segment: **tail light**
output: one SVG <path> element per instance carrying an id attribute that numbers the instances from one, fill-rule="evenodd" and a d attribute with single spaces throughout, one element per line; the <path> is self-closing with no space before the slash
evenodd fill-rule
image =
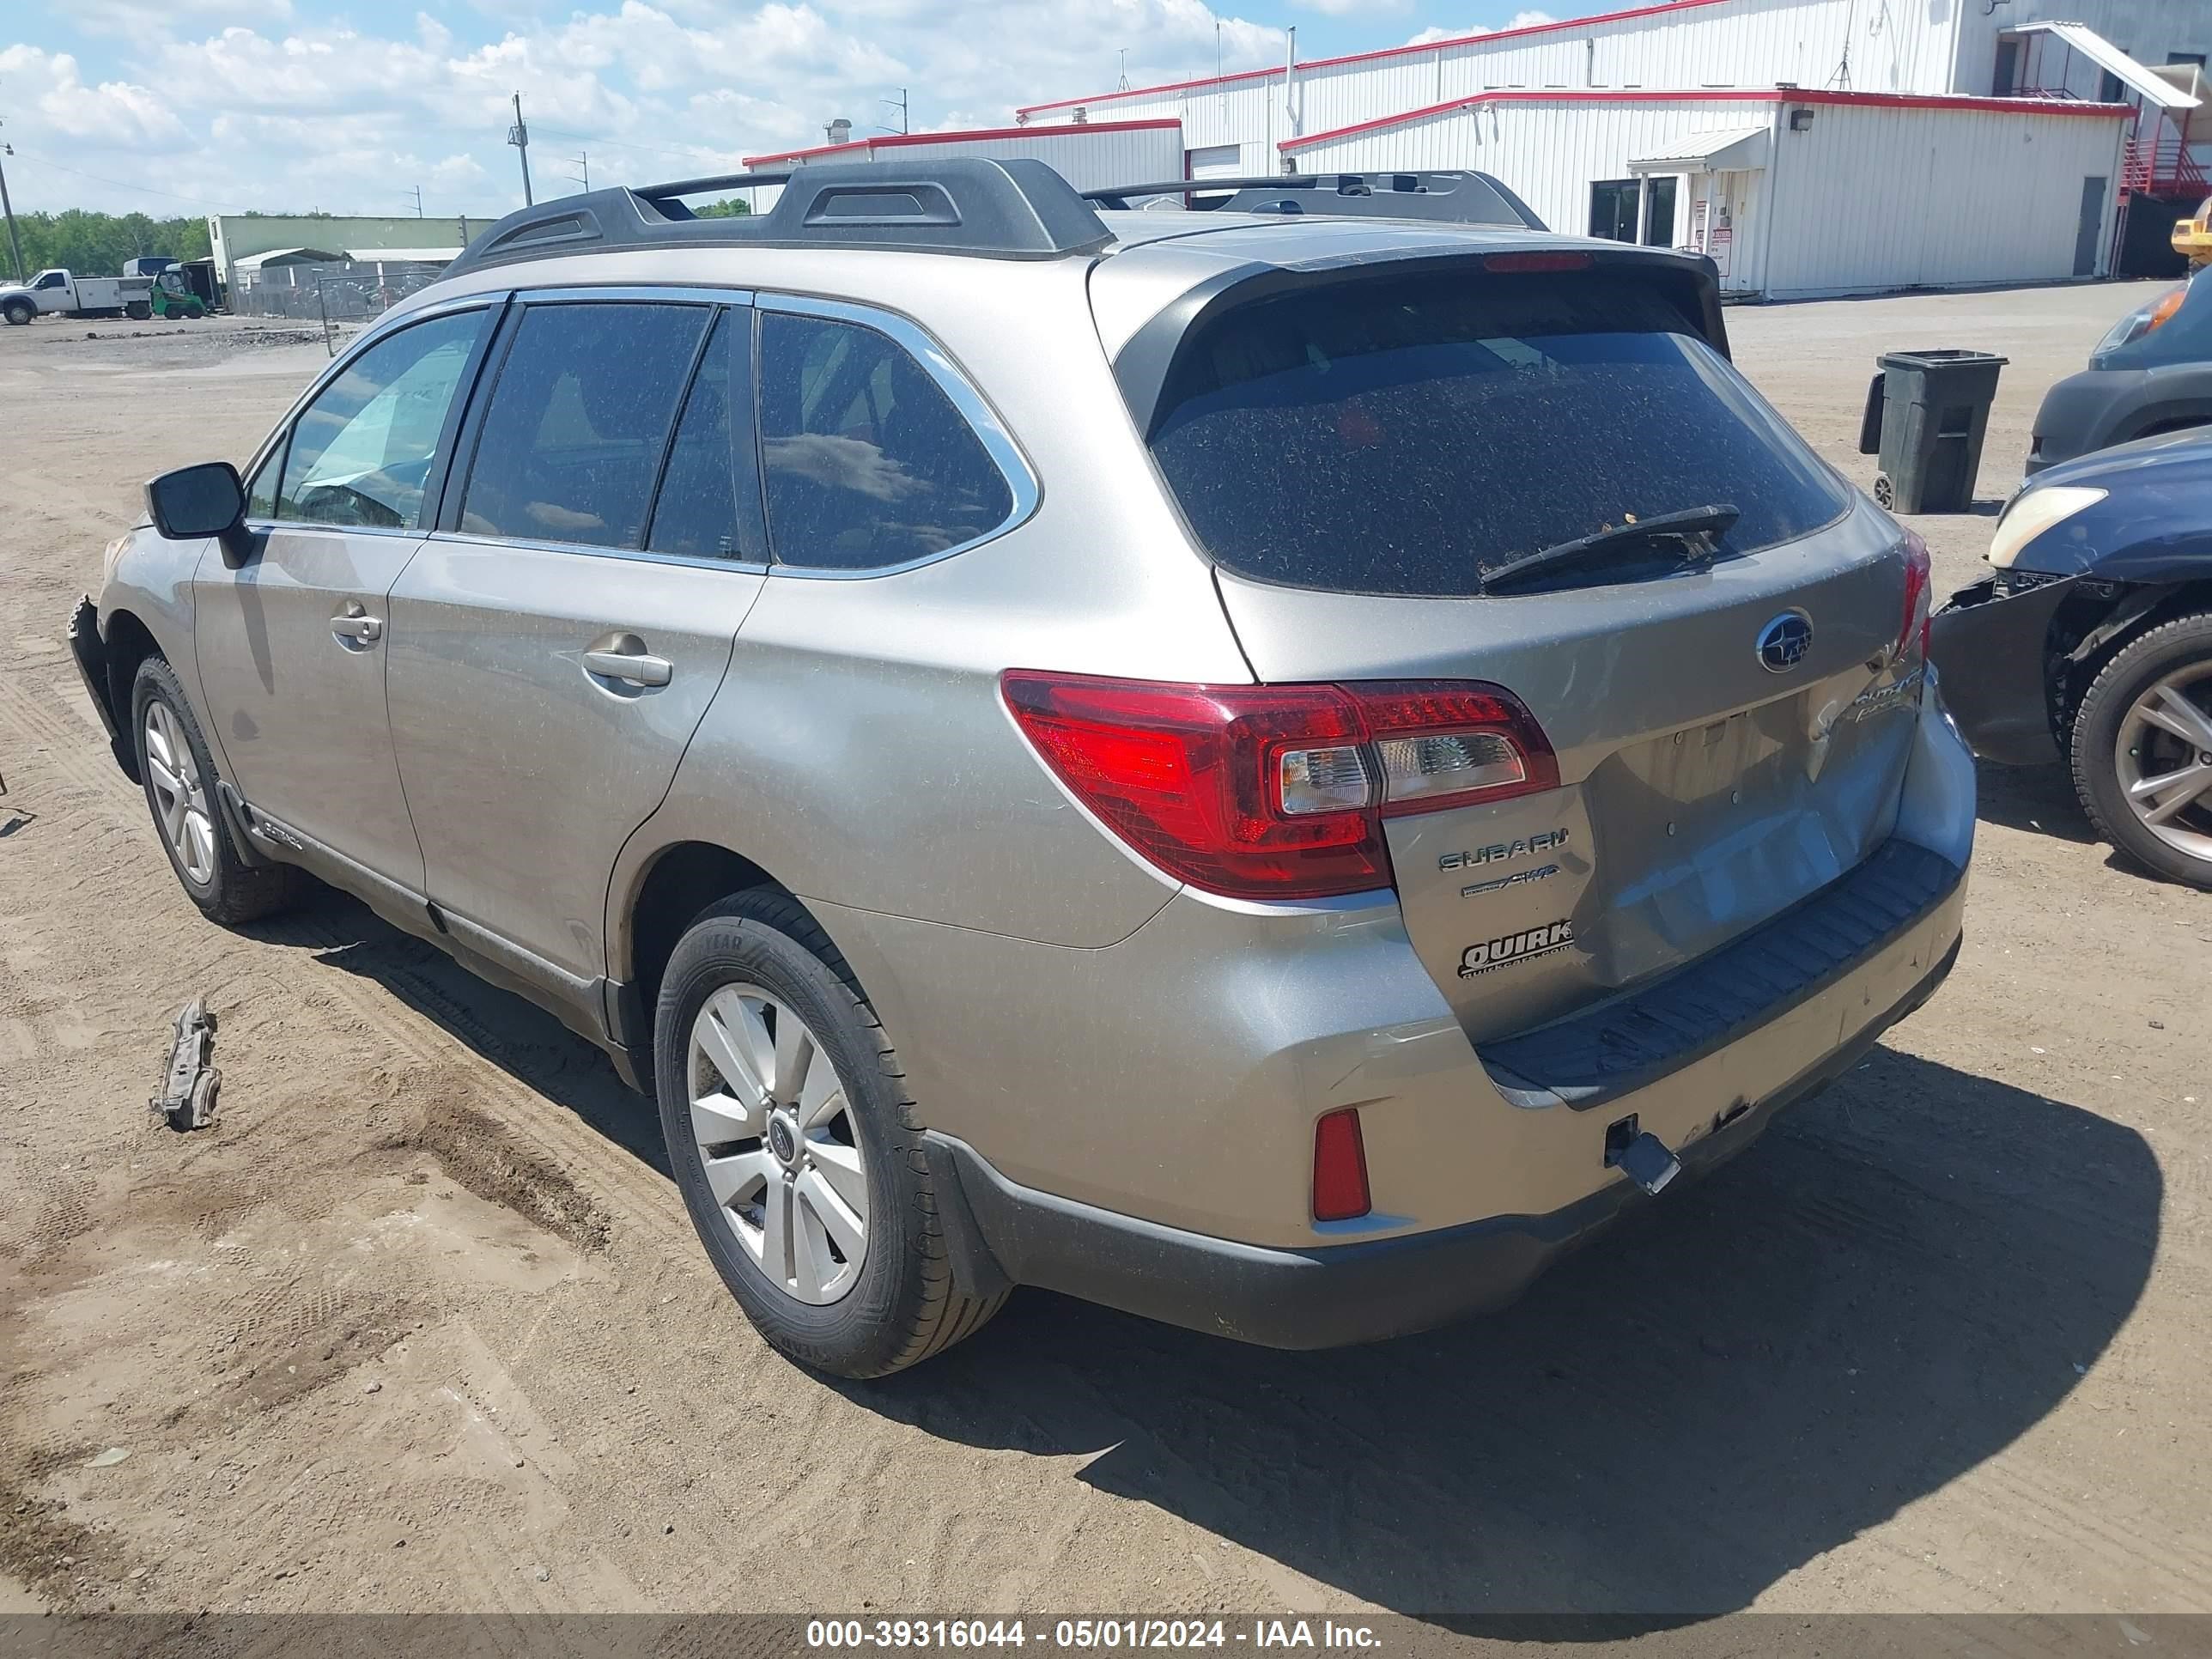
<path id="1" fill-rule="evenodd" d="M 1901 622 L 1892 654 L 1894 660 L 1925 659 L 1930 628 L 1932 568 L 1929 550 L 1923 538 L 1909 529 L 1905 531 L 1902 548 L 1905 566 L 1905 582 Z"/>
<path id="2" fill-rule="evenodd" d="M 1368 1214 L 1371 1205 L 1358 1109 L 1347 1107 L 1321 1116 L 1316 1126 L 1312 1212 L 1316 1221 L 1346 1220 Z"/>
<path id="3" fill-rule="evenodd" d="M 1054 771 L 1082 803 L 1140 854 L 1172 877 L 1223 896 L 1261 899 L 1326 896 L 1385 888 L 1393 883 L 1382 820 L 1556 788 L 1557 759 L 1534 718 L 1510 693 L 1480 682 L 1220 686 L 1177 684 L 1012 670 L 1002 676 L 1002 693 L 1018 725 Z"/>

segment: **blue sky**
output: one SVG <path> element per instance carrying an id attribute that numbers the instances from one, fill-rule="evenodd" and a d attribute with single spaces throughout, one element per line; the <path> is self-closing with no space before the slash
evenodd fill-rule
<path id="1" fill-rule="evenodd" d="M 161 214 L 243 210 L 411 213 L 418 185 L 428 213 L 497 216 L 520 204 L 514 153 L 504 143 L 511 94 L 523 92 L 539 195 L 573 190 L 580 151 L 598 185 L 734 167 L 743 155 L 820 142 L 823 122 L 842 114 L 861 129 L 898 118 L 877 100 L 908 88 L 915 129 L 1003 124 L 1017 104 L 1111 89 L 1121 67 L 1136 85 L 1212 72 L 1218 46 L 1231 70 L 1280 61 L 1285 27 L 1297 27 L 1301 58 L 1540 18 L 1541 13 L 1498 0 L 1286 0 L 1213 10 L 1200 0 L 594 0 L 569 8 L 508 0 L 376 7 L 308 0 L 17 0 L 0 30 L 0 136 L 14 146 L 6 176 L 18 210 L 80 206 Z"/>

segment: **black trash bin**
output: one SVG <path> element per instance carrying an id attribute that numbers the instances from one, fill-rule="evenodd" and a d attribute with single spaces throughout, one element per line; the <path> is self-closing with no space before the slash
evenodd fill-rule
<path id="1" fill-rule="evenodd" d="M 1970 349 L 1935 349 L 1885 354 L 1876 360 L 1884 372 L 1870 386 L 1861 434 L 1861 453 L 1880 454 L 1875 497 L 1886 507 L 1904 514 L 1966 512 L 1972 507 L 1988 417 L 2006 358 Z"/>

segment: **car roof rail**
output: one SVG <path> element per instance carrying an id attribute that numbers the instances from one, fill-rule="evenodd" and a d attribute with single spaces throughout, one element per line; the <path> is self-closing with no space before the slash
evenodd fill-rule
<path id="1" fill-rule="evenodd" d="M 1048 164 L 1031 159 L 944 158 L 917 166 L 902 162 L 814 163 L 779 170 L 712 175 L 635 188 L 617 187 L 559 198 L 509 214 L 475 240 L 446 270 L 449 276 L 485 266 L 571 254 L 695 246 L 760 246 L 944 252 L 1012 259 L 1048 259 L 1103 248 L 1115 240 L 1095 210 Z M 769 210 L 727 217 L 696 216 L 684 197 L 780 185 L 781 195 Z"/>
<path id="2" fill-rule="evenodd" d="M 1216 177 L 1121 185 L 1083 191 L 1084 199 L 1109 209 L 1123 209 L 1145 198 L 1226 195 L 1210 205 L 1222 211 L 1412 219 L 1473 224 L 1497 224 L 1541 231 L 1548 228 L 1516 194 L 1493 176 L 1470 169 Z"/>

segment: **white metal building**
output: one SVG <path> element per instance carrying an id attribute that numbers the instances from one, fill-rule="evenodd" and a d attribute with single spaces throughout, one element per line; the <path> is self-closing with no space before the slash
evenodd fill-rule
<path id="1" fill-rule="evenodd" d="M 2097 274 L 2108 248 L 2128 111 L 2112 106 L 2033 100 L 1953 100 L 1892 94 L 1702 89 L 1697 92 L 1501 91 L 1288 142 L 1282 149 L 1302 173 L 1474 167 L 1504 179 L 1551 226 L 1707 252 L 1719 265 L 1723 292 L 1784 299 L 1886 289 L 2052 279 Z"/>
<path id="2" fill-rule="evenodd" d="M 1732 292 L 1789 295 L 2107 275 L 2130 195 L 2188 200 L 2205 193 L 2212 119 L 2199 119 L 2201 68 L 2212 48 L 2212 0 L 1674 0 L 1540 25 L 1153 87 L 1030 104 L 1016 118 L 1052 131 L 1170 118 L 1181 124 L 1184 177 L 1353 168 L 1476 167 L 1499 176 L 1557 228 L 1698 247 L 1723 263 Z"/>

